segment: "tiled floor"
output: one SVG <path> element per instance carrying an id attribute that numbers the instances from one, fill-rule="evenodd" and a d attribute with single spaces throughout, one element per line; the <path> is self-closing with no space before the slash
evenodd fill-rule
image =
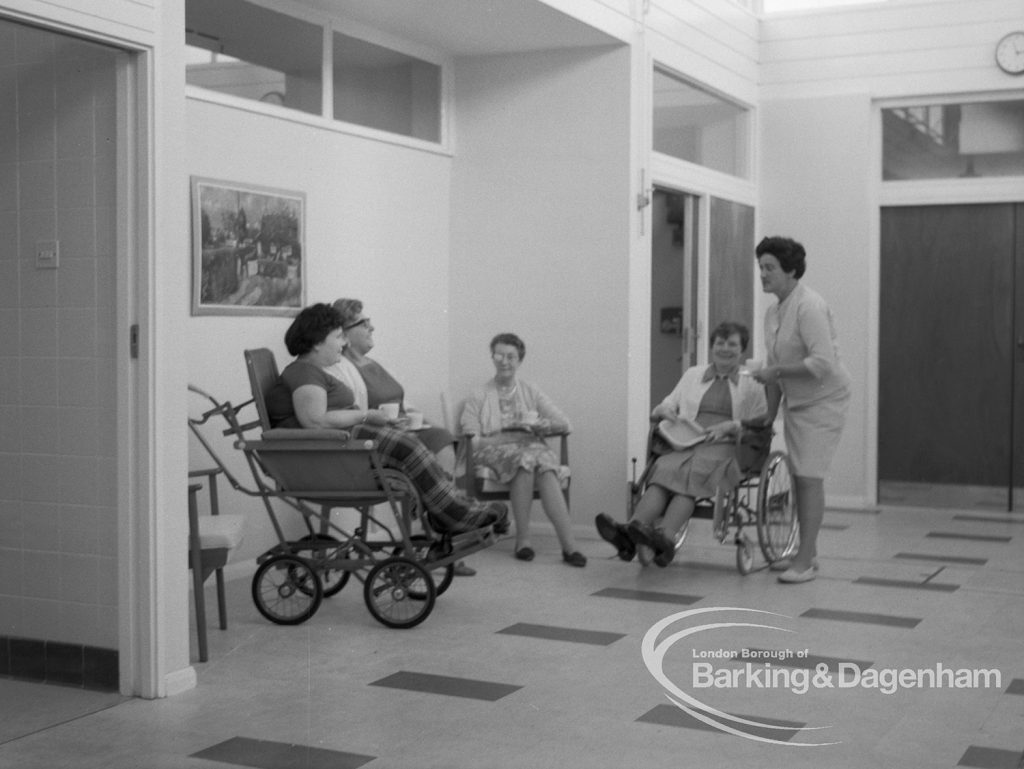
<path id="1" fill-rule="evenodd" d="M 621 563 L 589 530 L 581 545 L 591 561 L 585 570 L 564 566 L 552 537 L 536 536 L 537 560 L 527 564 L 512 559 L 510 538 L 471 559 L 479 575 L 457 579 L 425 622 L 411 631 L 389 630 L 371 619 L 355 581 L 326 603 L 311 620 L 297 627 L 272 626 L 253 609 L 246 580 L 230 583 L 230 630 L 211 630 L 211 662 L 199 666 L 199 688 L 162 701 L 131 700 L 0 744 L 0 767 L 310 767 L 613 767 L 906 768 L 966 767 L 1019 769 L 1024 763 L 1024 517 L 962 511 L 886 508 L 879 512 L 831 511 L 820 539 L 821 577 L 806 585 L 782 586 L 765 570 L 743 577 L 735 572 L 733 547 L 713 542 L 708 521 L 696 522 L 681 559 L 666 569 Z M 669 692 L 685 705 L 691 696 L 705 706 L 694 715 L 671 703 Z M 648 638 L 647 666 L 642 648 L 649 629 L 663 619 L 666 627 Z M 980 669 L 998 671 L 999 677 L 968 682 Z M 928 688 L 928 674 L 947 682 L 944 688 Z M 903 676 L 896 691 L 885 693 L 890 677 Z M 37 685 L 62 701 L 69 693 Z"/>

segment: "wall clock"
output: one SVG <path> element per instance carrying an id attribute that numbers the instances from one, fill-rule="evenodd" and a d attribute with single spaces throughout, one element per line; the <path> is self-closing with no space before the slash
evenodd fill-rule
<path id="1" fill-rule="evenodd" d="M 1024 74 L 1024 31 L 1015 31 L 1004 36 L 997 44 L 995 51 L 995 58 L 998 65 L 1004 72 L 1016 75 Z"/>

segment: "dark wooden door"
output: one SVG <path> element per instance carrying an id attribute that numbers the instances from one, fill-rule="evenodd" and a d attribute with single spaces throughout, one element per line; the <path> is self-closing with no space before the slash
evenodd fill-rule
<path id="1" fill-rule="evenodd" d="M 1015 294 L 1015 277 L 1021 275 L 1020 206 L 1000 204 L 885 208 L 881 215 L 881 252 L 879 424 L 879 480 L 881 501 L 915 502 L 913 490 L 929 489 L 929 501 L 1007 509 L 1010 503 L 1015 466 L 1024 458 L 1024 441 L 1018 415 L 1024 406 L 1013 382 L 1024 384 L 1022 352 L 1016 345 L 1014 306 L 1024 307 Z M 1024 326 L 1018 310 L 1017 326 Z"/>

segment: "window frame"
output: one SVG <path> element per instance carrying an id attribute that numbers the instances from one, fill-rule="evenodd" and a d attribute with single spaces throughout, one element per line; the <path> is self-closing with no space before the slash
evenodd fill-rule
<path id="1" fill-rule="evenodd" d="M 286 2 L 263 0 L 243 0 L 250 3 L 319 27 L 322 35 L 321 86 L 323 90 L 320 115 L 291 108 L 227 94 L 186 83 L 185 88 L 186 98 L 241 110 L 335 132 L 447 156 L 452 156 L 452 103 L 454 90 L 453 59 L 437 50 L 394 36 L 360 23 L 298 7 Z M 439 141 L 435 142 L 334 119 L 333 58 L 334 32 L 368 42 L 435 65 L 440 69 Z"/>

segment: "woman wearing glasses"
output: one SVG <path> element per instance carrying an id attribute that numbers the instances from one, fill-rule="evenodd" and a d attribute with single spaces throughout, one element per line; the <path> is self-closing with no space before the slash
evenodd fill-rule
<path id="1" fill-rule="evenodd" d="M 363 313 L 363 304 L 359 299 L 341 298 L 334 302 L 333 307 L 342 317 L 346 343 L 341 360 L 327 368 L 327 372 L 348 386 L 354 393 L 357 407 L 361 409 L 377 409 L 384 403 L 398 403 L 400 414 L 405 414 L 406 407 L 404 387 L 380 364 L 368 356 L 375 344 L 373 336 L 374 328 L 370 318 Z M 438 463 L 449 476 L 453 476 L 456 462 L 454 436 L 443 427 L 428 425 L 417 431 L 416 436 L 435 456 Z M 473 576 L 476 572 L 462 560 L 455 565 L 455 573 L 459 576 Z"/>
<path id="2" fill-rule="evenodd" d="M 565 471 L 560 465 L 558 457 L 543 439 L 543 434 L 570 431 L 569 420 L 542 391 L 516 376 L 525 355 L 525 344 L 516 334 L 502 333 L 493 338 L 490 345 L 495 376 L 465 404 L 460 421 L 462 432 L 475 434 L 473 451 L 480 464 L 491 469 L 499 481 L 510 486 L 510 499 L 515 525 L 515 558 L 529 562 L 535 555 L 529 536 L 530 512 L 535 486 L 539 492 L 544 511 L 553 525 L 561 545 L 563 561 L 578 568 L 586 565 L 586 557 L 577 550 L 566 503 L 561 488 Z"/>
<path id="3" fill-rule="evenodd" d="M 357 407 L 364 409 L 378 409 L 384 403 L 398 403 L 401 415 L 407 410 L 404 388 L 383 366 L 368 355 L 375 345 L 373 334 L 375 329 L 370 318 L 363 314 L 363 303 L 356 299 L 342 298 L 334 302 L 333 307 L 341 314 L 346 342 L 341 361 L 326 370 L 347 385 L 355 394 Z M 435 454 L 440 465 L 451 475 L 455 469 L 454 437 L 448 430 L 438 426 L 427 426 L 417 432 L 417 436 L 422 443 Z"/>

